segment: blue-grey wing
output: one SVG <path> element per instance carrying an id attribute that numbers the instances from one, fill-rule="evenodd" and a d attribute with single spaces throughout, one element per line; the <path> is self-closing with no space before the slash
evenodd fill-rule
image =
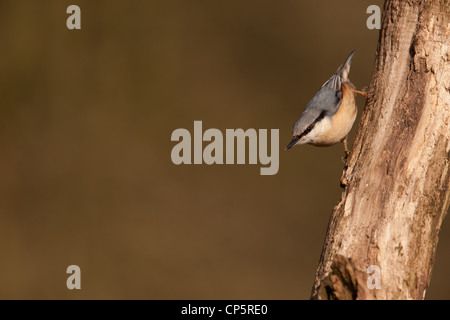
<path id="1" fill-rule="evenodd" d="M 338 111 L 342 101 L 342 83 L 349 81 L 348 78 L 351 62 L 354 55 L 355 51 L 352 51 L 344 63 L 344 64 L 340 66 L 334 75 L 327 81 L 306 106 L 304 111 L 300 117 L 295 123 L 293 129 L 293 143 L 304 135 L 311 131 L 315 124 L 323 118 L 327 116 L 333 116 Z"/>
<path id="2" fill-rule="evenodd" d="M 342 101 L 341 80 L 339 75 L 335 75 L 329 79 L 309 102 L 300 117 L 295 123 L 293 129 L 293 136 L 301 136 L 307 129 L 311 130 L 313 128 L 310 127 L 326 116 L 333 116 L 338 110 Z"/>

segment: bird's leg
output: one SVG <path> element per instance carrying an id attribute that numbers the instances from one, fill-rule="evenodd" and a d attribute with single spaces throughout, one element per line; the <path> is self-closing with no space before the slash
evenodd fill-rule
<path id="1" fill-rule="evenodd" d="M 347 159 L 349 155 L 349 152 L 347 146 L 347 136 L 342 140 L 343 146 L 344 144 L 344 149 L 345 155 L 343 159 L 344 164 L 345 164 Z"/>
<path id="2" fill-rule="evenodd" d="M 369 96 L 368 95 L 368 91 L 367 93 L 368 88 L 366 87 L 365 87 L 360 90 L 362 91 L 357 90 L 353 90 L 355 91 L 353 92 L 361 95 L 365 97 Z"/>

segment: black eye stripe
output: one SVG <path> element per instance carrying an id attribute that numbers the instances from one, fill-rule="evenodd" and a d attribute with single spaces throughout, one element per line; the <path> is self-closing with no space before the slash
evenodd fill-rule
<path id="1" fill-rule="evenodd" d="M 301 134 L 297 136 L 298 140 L 300 139 L 312 131 L 316 124 L 325 117 L 326 113 L 326 111 L 322 111 L 318 118 L 315 119 L 313 123 L 308 126 Z"/>

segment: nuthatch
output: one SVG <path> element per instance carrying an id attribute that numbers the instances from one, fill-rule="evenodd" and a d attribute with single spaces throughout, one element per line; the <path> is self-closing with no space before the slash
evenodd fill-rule
<path id="1" fill-rule="evenodd" d="M 292 140 L 288 145 L 285 150 L 289 149 L 296 145 L 307 144 L 318 146 L 330 146 L 340 142 L 344 143 L 345 159 L 349 153 L 347 147 L 347 136 L 355 120 L 357 113 L 357 106 L 355 101 L 354 92 L 365 96 L 366 92 L 357 91 L 355 87 L 349 80 L 348 76 L 349 74 L 351 61 L 355 51 L 352 51 L 346 60 L 344 64 L 340 66 L 334 75 L 329 79 L 309 102 L 304 111 L 295 123 L 293 127 L 293 136 Z"/>

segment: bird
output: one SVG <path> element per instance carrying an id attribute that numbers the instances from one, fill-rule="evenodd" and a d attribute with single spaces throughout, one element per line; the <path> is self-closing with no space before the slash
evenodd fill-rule
<path id="1" fill-rule="evenodd" d="M 355 93 L 367 96 L 366 91 L 358 91 L 349 79 L 350 65 L 356 50 L 353 50 L 343 64 L 339 67 L 334 75 L 327 81 L 322 86 L 319 90 L 306 106 L 303 112 L 293 126 L 292 139 L 285 149 L 286 151 L 297 145 L 309 144 L 316 146 L 330 146 L 342 142 L 344 146 L 345 155 L 343 159 L 347 159 L 349 152 L 347 146 L 347 137 L 352 127 L 357 115 L 357 107 L 355 99 Z"/>

